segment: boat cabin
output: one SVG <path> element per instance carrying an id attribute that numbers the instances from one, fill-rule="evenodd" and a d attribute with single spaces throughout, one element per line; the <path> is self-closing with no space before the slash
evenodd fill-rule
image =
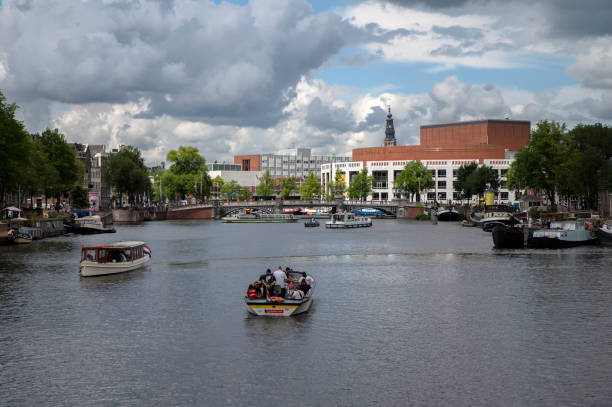
<path id="1" fill-rule="evenodd" d="M 119 242 L 82 248 L 82 255 L 81 262 L 86 261 L 100 263 L 130 262 L 141 258 L 145 256 L 144 246 L 145 246 L 144 242 Z"/>

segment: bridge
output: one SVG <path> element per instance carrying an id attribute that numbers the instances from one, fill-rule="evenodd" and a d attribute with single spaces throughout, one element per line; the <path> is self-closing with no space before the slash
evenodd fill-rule
<path id="1" fill-rule="evenodd" d="M 196 205 L 190 205 L 171 208 L 168 214 L 168 219 L 219 218 L 250 209 L 267 213 L 281 213 L 287 209 L 306 208 L 325 208 L 333 212 L 352 211 L 364 208 L 378 209 L 388 216 L 413 218 L 424 210 L 423 204 L 416 202 L 409 202 L 405 200 L 383 201 L 337 200 L 331 201 L 314 199 L 309 200 L 231 201 L 216 200 Z"/>

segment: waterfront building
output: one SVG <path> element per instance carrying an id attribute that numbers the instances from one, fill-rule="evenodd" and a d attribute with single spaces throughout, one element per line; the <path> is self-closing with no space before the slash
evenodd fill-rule
<path id="1" fill-rule="evenodd" d="M 319 155 L 313 155 L 310 148 L 294 148 L 282 150 L 272 153 L 234 156 L 234 163 L 240 165 L 243 171 L 269 171 L 272 178 L 282 179 L 283 178 L 293 177 L 298 180 L 302 180 L 307 177 L 310 172 L 320 174 L 322 165 L 334 163 L 351 161 L 351 156 Z"/>
<path id="2" fill-rule="evenodd" d="M 373 190 L 370 200 L 391 201 L 395 199 L 407 199 L 401 193 L 394 188 L 394 181 L 410 160 L 394 160 L 388 161 L 347 162 L 323 165 L 321 175 L 323 190 L 330 192 L 330 186 L 335 178 L 336 173 L 340 172 L 345 174 L 345 190 L 347 190 L 353 177 L 364 168 L 374 177 Z M 476 159 L 451 159 L 447 160 L 420 160 L 431 172 L 434 183 L 434 188 L 427 190 L 423 190 L 419 197 L 419 201 L 446 203 L 461 201 L 461 193 L 453 188 L 456 179 L 457 171 L 462 165 L 479 161 Z M 495 169 L 500 177 L 500 187 L 495 196 L 495 200 L 501 203 L 513 203 L 518 199 L 513 190 L 508 190 L 506 186 L 506 174 L 512 160 L 500 159 L 486 159 L 481 163 Z"/>
<path id="3" fill-rule="evenodd" d="M 392 116 L 389 108 L 386 124 L 383 147 L 370 147 L 353 149 L 351 162 L 323 164 L 321 172 L 321 183 L 326 193 L 331 193 L 330 188 L 338 171 L 345 174 L 346 189 L 355 175 L 364 168 L 374 177 L 373 193 L 370 199 L 387 201 L 402 198 L 394 188 L 395 179 L 409 161 L 420 161 L 431 171 L 435 184 L 433 189 L 421 192 L 420 201 L 452 202 L 460 200 L 460 193 L 453 188 L 458 168 L 462 165 L 472 162 L 493 167 L 499 173 L 501 184 L 495 199 L 500 202 L 515 202 L 517 198 L 514 193 L 506 188 L 506 173 L 517 151 L 526 146 L 529 141 L 531 125 L 529 121 L 502 119 L 483 119 L 458 122 L 422 125 L 420 129 L 420 145 L 397 146 Z"/>

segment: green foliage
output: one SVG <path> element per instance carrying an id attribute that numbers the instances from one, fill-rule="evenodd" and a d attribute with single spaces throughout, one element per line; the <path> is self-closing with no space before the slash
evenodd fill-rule
<path id="1" fill-rule="evenodd" d="M 242 201 L 246 201 L 250 200 L 252 196 L 251 192 L 248 187 L 239 187 L 238 192 L 238 200 Z"/>
<path id="2" fill-rule="evenodd" d="M 296 188 L 296 182 L 294 177 L 287 177 L 289 178 L 282 179 L 280 183 L 281 190 L 280 197 L 280 198 L 284 200 L 288 199 L 295 190 Z"/>
<path id="3" fill-rule="evenodd" d="M 422 221 L 429 221 L 431 219 L 429 214 L 420 214 L 415 217 L 415 220 Z"/>
<path id="4" fill-rule="evenodd" d="M 260 182 L 256 189 L 256 193 L 259 197 L 266 198 L 272 196 L 274 192 L 274 180 L 272 179 L 268 170 L 267 169 L 260 179 Z"/>
<path id="5" fill-rule="evenodd" d="M 348 193 L 350 198 L 356 198 L 362 200 L 366 200 L 369 195 L 371 194 L 374 177 L 368 174 L 367 169 L 363 168 L 353 179 L 349 184 Z"/>
<path id="6" fill-rule="evenodd" d="M 180 146 L 178 150 L 171 150 L 167 155 L 167 160 L 172 163 L 162 177 L 162 181 L 163 187 L 169 197 L 176 199 L 182 199 L 189 195 L 197 196 L 201 199 L 210 196 L 211 190 L 212 182 L 208 174 L 208 169 L 205 158 L 199 154 L 199 150 L 195 147 L 189 146 Z"/>
<path id="7" fill-rule="evenodd" d="M 321 194 L 321 185 L 319 180 L 315 174 L 310 171 L 308 175 L 302 184 L 300 188 L 300 199 L 311 199 L 315 197 L 319 197 Z"/>
<path id="8" fill-rule="evenodd" d="M 51 169 L 50 176 L 41 175 L 45 178 L 44 190 L 46 195 L 54 196 L 59 198 L 63 194 L 67 194 L 79 177 L 82 167 L 78 162 L 75 149 L 66 142 L 64 135 L 60 133 L 57 129 L 51 130 L 47 128 L 41 135 L 41 138 L 35 142 L 35 148 L 41 160 L 46 161 L 39 170 L 43 171 Z"/>
<path id="9" fill-rule="evenodd" d="M 471 189 L 471 183 L 467 182 L 471 174 L 478 169 L 478 165 L 475 161 L 470 163 L 461 165 L 457 171 L 457 179 L 453 181 L 453 187 L 456 191 L 460 191 L 463 197 L 467 199 L 471 199 L 473 195 L 477 195 L 475 191 Z"/>
<path id="10" fill-rule="evenodd" d="M 420 201 L 420 193 L 422 190 L 429 189 L 434 187 L 434 181 L 430 171 L 420 162 L 416 161 L 412 161 L 407 163 L 402 171 L 400 172 L 395 180 L 395 187 L 405 195 L 409 195 L 409 199 L 412 199 L 415 194 L 417 197 L 417 201 Z"/>
<path id="11" fill-rule="evenodd" d="M 131 202 L 134 202 L 134 198 L 136 194 L 144 193 L 150 191 L 151 187 L 148 175 L 148 171 L 140 152 L 136 147 L 130 146 L 124 146 L 115 154 L 109 156 L 102 170 L 102 179 L 108 184 L 118 189 L 120 194 L 127 193 Z"/>
<path id="12" fill-rule="evenodd" d="M 15 118 L 15 113 L 17 109 L 17 104 L 8 104 L 2 92 L 0 92 L 0 200 L 4 198 L 4 193 L 9 192 L 16 191 L 21 184 L 28 181 L 34 181 L 37 175 L 29 171 L 25 174 L 26 169 L 29 169 L 32 162 L 29 158 L 32 147 L 31 140 L 23 124 Z"/>
<path id="13" fill-rule="evenodd" d="M 69 193 L 70 205 L 74 208 L 80 209 L 84 209 L 89 207 L 88 196 L 87 192 L 81 185 L 75 184 L 71 189 Z"/>
<path id="14" fill-rule="evenodd" d="M 341 171 L 337 171 L 335 175 L 334 180 L 329 187 L 332 189 L 331 194 L 331 198 L 342 198 L 346 191 L 346 184 L 345 180 L 346 174 Z"/>
<path id="15" fill-rule="evenodd" d="M 465 189 L 472 194 L 468 196 L 477 195 L 482 196 L 486 190 L 490 188 L 497 192 L 499 185 L 499 178 L 497 170 L 485 165 L 483 165 L 472 172 L 465 181 Z"/>
<path id="16" fill-rule="evenodd" d="M 232 180 L 232 181 L 224 183 L 221 188 L 221 195 L 227 199 L 229 201 L 237 198 L 239 189 L 240 189 L 240 185 L 234 180 Z"/>
<path id="17" fill-rule="evenodd" d="M 568 159 L 574 156 L 575 145 L 566 130 L 565 124 L 561 124 L 554 121 L 541 121 L 536 125 L 536 130 L 531 133 L 531 139 L 528 145 L 517 153 L 515 161 L 511 165 L 510 173 L 508 179 L 508 186 L 516 188 L 530 188 L 544 191 L 550 202 L 554 205 L 556 201 L 555 195 L 559 186 L 563 183 L 562 176 L 567 173 Z"/>

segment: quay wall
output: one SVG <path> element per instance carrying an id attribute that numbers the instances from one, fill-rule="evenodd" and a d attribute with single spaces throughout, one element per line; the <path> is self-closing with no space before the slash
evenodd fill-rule
<path id="1" fill-rule="evenodd" d="M 112 209 L 112 218 L 114 223 L 140 223 L 144 222 L 144 211 L 130 208 L 131 209 Z"/>
<path id="2" fill-rule="evenodd" d="M 396 216 L 398 217 L 396 218 L 403 218 L 414 219 L 419 215 L 420 215 L 424 214 L 425 208 L 422 206 L 401 206 L 403 207 L 398 207 Z"/>
<path id="3" fill-rule="evenodd" d="M 212 207 L 197 207 L 195 208 L 183 208 L 169 209 L 167 213 L 167 220 L 186 219 L 213 219 L 213 215 L 214 215 Z"/>

